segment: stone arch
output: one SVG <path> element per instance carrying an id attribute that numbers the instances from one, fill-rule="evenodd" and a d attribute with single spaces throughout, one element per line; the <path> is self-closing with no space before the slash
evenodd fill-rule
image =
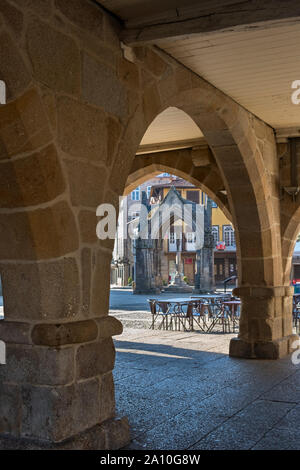
<path id="1" fill-rule="evenodd" d="M 296 240 L 300 230 L 300 194 L 291 195 L 286 192 L 284 188 L 289 188 L 298 183 L 300 175 L 300 167 L 299 163 L 300 151 L 299 139 L 296 138 L 294 147 L 296 164 L 292 171 L 292 146 L 290 141 L 277 144 L 278 157 L 280 161 L 280 186 L 281 190 L 280 211 L 280 220 L 282 243 L 283 276 L 285 285 L 289 285 L 293 252 Z M 296 180 L 296 184 L 292 180 L 292 174 Z"/>
<path id="2" fill-rule="evenodd" d="M 128 442 L 128 424 L 125 419 L 115 420 L 113 382 L 114 350 L 112 336 L 122 331 L 120 323 L 108 316 L 109 274 L 112 240 L 98 241 L 95 234 L 97 205 L 102 202 L 118 204 L 118 196 L 122 194 L 143 135 L 155 117 L 170 105 L 186 112 L 201 129 L 214 156 L 226 190 L 239 248 L 241 295 L 243 303 L 239 346 L 232 349 L 233 354 L 245 357 L 278 357 L 290 351 L 291 330 L 287 313 L 290 298 L 282 285 L 281 248 L 276 154 L 272 130 L 214 87 L 157 49 L 150 47 L 132 49 L 131 62 L 124 59 L 118 36 L 118 28 L 105 13 L 90 2 L 82 2 L 75 13 L 61 1 L 55 1 L 42 12 L 40 2 L 19 2 L 7 11 L 5 1 L 1 3 L 0 73 L 8 88 L 8 104 L 0 108 L 0 177 L 6 175 L 0 186 L 0 223 L 3 246 L 0 250 L 0 261 L 8 314 L 0 325 L 1 337 L 7 344 L 7 366 L 1 370 L 1 404 L 5 414 L 0 416 L 0 431 L 14 438 L 13 447 L 28 447 L 17 439 L 41 439 L 43 447 L 71 447 L 120 448 Z M 183 172 L 204 182 L 199 168 L 192 174 L 182 166 Z M 18 295 L 9 286 L 12 280 L 18 288 Z M 20 20 L 11 21 L 12 15 Z"/>
<path id="3" fill-rule="evenodd" d="M 142 102 L 138 103 L 123 136 L 123 143 L 118 149 L 112 170 L 111 181 L 117 191 L 123 192 L 140 142 L 146 130 L 155 117 L 169 106 L 178 108 L 187 113 L 195 122 L 201 130 L 214 156 L 225 186 L 229 207 L 236 233 L 239 287 L 236 292 L 242 299 L 239 341 L 232 341 L 230 353 L 237 356 L 250 357 L 278 357 L 285 354 L 289 349 L 292 328 L 290 302 L 291 291 L 283 286 L 283 279 L 280 226 L 278 218 L 279 212 L 279 201 L 278 162 L 273 130 L 220 91 L 173 60 L 166 57 L 159 51 L 153 49 L 152 53 L 169 62 L 161 76 L 143 89 Z"/>
<path id="4" fill-rule="evenodd" d="M 276 148 L 272 129 L 253 116 L 221 92 L 199 77 L 184 69 L 178 65 L 172 72 L 144 91 L 143 96 L 143 104 L 138 107 L 128 126 L 123 139 L 127 144 L 122 145 L 116 158 L 112 175 L 118 174 L 118 180 L 123 191 L 140 142 L 146 130 L 157 115 L 170 106 L 179 108 L 188 114 L 201 129 L 215 158 L 227 192 L 230 211 L 237 235 L 237 250 L 241 285 L 263 285 L 267 286 L 282 285 L 281 256 L 277 249 L 280 244 L 279 229 L 275 216 L 279 203 L 278 194 L 267 183 L 266 178 L 273 177 L 276 172 Z M 251 233 L 252 243 L 249 243 L 249 221 L 251 221 Z M 247 258 L 247 263 L 241 263 L 242 258 Z M 128 161 L 125 169 L 123 161 Z"/>
<path id="5" fill-rule="evenodd" d="M 181 163 L 180 154 L 186 155 L 186 151 L 182 152 L 178 151 L 178 161 L 176 166 L 173 161 L 167 161 L 173 159 L 173 154 L 170 159 L 165 151 L 164 158 L 158 154 L 148 156 L 142 155 L 136 157 L 132 166 L 130 175 L 127 178 L 124 195 L 128 194 L 137 186 L 151 177 L 152 174 L 158 174 L 165 171 L 180 177 L 191 183 L 205 192 L 212 199 L 216 202 L 229 220 L 231 219 L 231 215 L 229 211 L 227 197 L 219 190 L 214 188 L 223 188 L 223 183 L 217 168 L 203 168 L 200 170 L 195 168 L 190 158 L 190 168 L 186 159 L 183 166 Z"/>
<path id="6" fill-rule="evenodd" d="M 289 286 L 292 264 L 292 258 L 295 245 L 298 236 L 300 231 L 300 207 L 294 208 L 293 213 L 288 217 L 282 214 L 282 251 L 283 273 L 284 284 Z M 289 196 L 286 195 L 283 197 L 287 200 L 285 205 L 282 200 L 282 210 L 284 205 L 290 206 Z"/>

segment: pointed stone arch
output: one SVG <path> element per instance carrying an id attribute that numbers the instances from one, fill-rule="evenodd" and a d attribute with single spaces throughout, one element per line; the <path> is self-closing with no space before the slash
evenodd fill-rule
<path id="1" fill-rule="evenodd" d="M 228 202 L 227 197 L 223 192 L 224 184 L 217 166 L 214 162 L 206 166 L 200 167 L 196 167 L 193 162 L 194 158 L 192 149 L 179 150 L 166 152 L 158 152 L 153 154 L 143 155 L 137 155 L 134 160 L 125 187 L 125 194 L 127 194 L 140 184 L 150 178 L 150 175 L 156 172 L 157 174 L 166 171 L 182 178 L 203 190 L 212 199 L 216 202 L 229 220 L 232 218 L 228 208 Z M 209 152 L 207 148 L 206 152 Z"/>
<path id="2" fill-rule="evenodd" d="M 146 130 L 156 116 L 170 106 L 179 108 L 188 114 L 200 128 L 214 156 L 226 190 L 229 208 L 236 232 L 239 287 L 236 292 L 243 300 L 239 340 L 231 342 L 231 354 L 246 357 L 278 357 L 288 352 L 292 333 L 291 311 L 285 299 L 290 297 L 291 293 L 289 289 L 284 287 L 282 266 L 280 224 L 278 219 L 279 207 L 278 162 L 274 134 L 272 129 L 220 91 L 201 78 L 171 59 L 159 78 L 143 90 L 143 101 L 137 107 L 130 120 L 112 170 L 112 184 L 117 180 L 123 193 L 140 142 Z M 169 60 L 160 51 L 152 50 L 162 60 Z"/>

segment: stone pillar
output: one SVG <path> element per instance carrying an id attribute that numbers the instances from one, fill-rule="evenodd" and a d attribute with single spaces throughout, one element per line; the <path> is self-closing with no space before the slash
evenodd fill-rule
<path id="1" fill-rule="evenodd" d="M 196 250 L 196 258 L 195 262 L 196 268 L 195 280 L 194 287 L 194 291 L 195 293 L 199 293 L 200 292 L 201 278 L 201 250 Z"/>
<path id="2" fill-rule="evenodd" d="M 153 244 L 152 240 L 138 238 L 135 241 L 134 269 L 135 275 L 135 287 L 134 294 L 146 294 L 157 293 L 153 280 Z"/>
<path id="3" fill-rule="evenodd" d="M 112 335 L 121 333 L 123 327 L 116 319 L 107 316 L 106 302 L 101 292 L 107 292 L 107 282 L 104 278 L 103 269 L 109 281 L 109 258 L 100 252 L 95 256 L 93 264 L 88 250 L 83 250 L 81 257 L 67 255 L 57 260 L 8 264 L 1 263 L 5 313 L 5 320 L 0 322 L 0 339 L 6 343 L 7 363 L 0 366 L 0 448 L 103 449 L 123 446 L 130 440 L 127 419 L 115 419 L 114 387 L 112 373 L 115 357 Z M 84 273 L 82 287 L 80 281 L 79 264 Z"/>
<path id="4" fill-rule="evenodd" d="M 202 249 L 196 251 L 196 262 L 197 270 L 194 293 L 201 293 L 209 291 L 213 291 L 215 286 L 214 281 L 214 265 L 213 267 L 214 259 L 213 252 L 214 244 L 212 235 L 211 230 L 211 224 L 212 202 L 210 198 L 207 198 L 207 203 L 206 207 L 204 211 L 204 244 Z"/>
<path id="5" fill-rule="evenodd" d="M 115 358 L 112 336 L 121 333 L 122 327 L 118 321 L 108 316 L 109 283 L 112 246 L 102 245 L 96 237 L 96 207 L 102 202 L 111 202 L 113 196 L 103 194 L 108 173 L 101 159 L 106 159 L 105 149 L 109 147 L 103 111 L 87 104 L 87 95 L 80 89 L 81 79 L 80 50 L 77 42 L 50 24 L 52 19 L 50 2 L 50 9 L 47 23 L 28 10 L 23 32 L 24 48 L 18 48 L 11 28 L 1 34 L 1 79 L 5 80 L 9 94 L 7 104 L 0 107 L 0 270 L 3 286 L 5 320 L 0 321 L 0 339 L 6 343 L 6 364 L 0 366 L 0 448 L 103 449 L 123 447 L 129 440 L 128 420 L 115 418 L 114 389 L 112 374 Z M 93 22 L 98 11 L 92 6 Z M 34 10 L 42 2 L 35 2 Z M 89 59 L 85 58 L 85 68 Z"/>
<path id="6" fill-rule="evenodd" d="M 294 335 L 292 329 L 292 316 L 293 288 L 281 286 L 274 287 L 241 287 L 234 289 L 234 295 L 239 296 L 242 301 L 239 337 L 231 340 L 230 347 L 230 355 L 235 357 L 273 359 L 277 359 L 286 355 L 293 350 L 293 342 L 299 339 L 298 335 Z"/>

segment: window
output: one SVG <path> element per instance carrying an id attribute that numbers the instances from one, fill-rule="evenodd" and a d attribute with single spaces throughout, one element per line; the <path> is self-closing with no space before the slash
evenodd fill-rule
<path id="1" fill-rule="evenodd" d="M 140 187 L 137 187 L 136 189 L 132 191 L 131 195 L 131 199 L 137 201 L 141 200 L 140 199 Z"/>
<path id="2" fill-rule="evenodd" d="M 170 234 L 169 242 L 172 244 L 174 244 L 176 240 L 175 238 L 175 234 L 176 233 L 172 232 Z"/>
<path id="3" fill-rule="evenodd" d="M 212 228 L 212 234 L 215 246 L 218 243 L 219 239 L 219 226 L 217 225 L 213 225 Z"/>
<path id="4" fill-rule="evenodd" d="M 195 233 L 193 232 L 187 232 L 186 234 L 187 242 L 190 243 L 194 243 L 195 241 Z"/>
<path id="5" fill-rule="evenodd" d="M 149 200 L 151 190 L 151 186 L 147 186 L 147 197 Z"/>
<path id="6" fill-rule="evenodd" d="M 233 227 L 229 225 L 225 225 L 224 227 L 223 225 L 223 241 L 224 241 L 226 246 L 235 246 L 235 236 Z"/>
<path id="7" fill-rule="evenodd" d="M 199 191 L 193 190 L 194 191 L 188 190 L 186 193 L 186 199 L 188 200 L 196 203 L 199 204 Z"/>
<path id="8" fill-rule="evenodd" d="M 212 208 L 218 208 L 218 206 L 213 200 L 212 203 Z"/>

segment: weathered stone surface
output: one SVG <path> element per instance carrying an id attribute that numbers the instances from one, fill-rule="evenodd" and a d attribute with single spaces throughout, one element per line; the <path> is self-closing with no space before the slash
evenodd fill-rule
<path id="1" fill-rule="evenodd" d="M 58 442 L 63 440 L 95 425 L 99 422 L 99 383 L 97 379 L 93 379 L 84 382 L 60 387 L 33 387 L 29 385 L 23 387 L 23 407 L 21 436 L 48 440 Z"/>
<path id="2" fill-rule="evenodd" d="M 51 145 L 38 152 L 23 158 L 11 161 L 0 162 L 0 207 L 4 207 L 8 208 L 35 205 L 49 201 L 53 199 L 63 192 L 65 188 L 65 183 L 55 147 Z"/>
<path id="3" fill-rule="evenodd" d="M 114 417 L 115 415 L 115 394 L 113 376 L 111 372 L 104 374 L 100 379 L 100 420 L 101 422 Z"/>
<path id="4" fill-rule="evenodd" d="M 47 24 L 36 20 L 28 26 L 27 33 L 27 43 L 28 51 L 33 67 L 34 74 L 37 80 L 48 86 L 53 90 L 65 92 L 71 94 L 78 94 L 80 89 L 80 57 L 78 49 L 75 42 L 71 38 L 52 28 Z"/>
<path id="5" fill-rule="evenodd" d="M 5 320 L 6 321 L 0 321 L 0 339 L 6 343 L 31 344 L 31 326 L 29 323 L 9 321 Z"/>
<path id="6" fill-rule="evenodd" d="M 21 34 L 23 25 L 23 13 L 5 0 L 2 0 L 0 6 L 0 12 L 2 15 L 5 21 L 12 29 L 16 34 L 18 36 Z"/>
<path id="7" fill-rule="evenodd" d="M 128 419 L 126 417 L 122 417 L 124 418 L 111 420 L 103 423 L 103 427 L 106 433 L 106 443 L 107 449 L 115 450 L 123 448 L 127 444 L 129 443 L 130 437 L 130 432 Z"/>
<path id="8" fill-rule="evenodd" d="M 123 328 L 123 326 L 121 322 L 117 319 L 111 316 L 106 316 L 96 320 L 98 327 L 99 335 L 98 333 L 99 338 L 105 338 L 113 336 L 122 334 Z"/>
<path id="9" fill-rule="evenodd" d="M 93 165 L 88 162 L 82 162 L 73 160 L 65 160 L 65 164 L 67 168 L 68 178 L 70 187 L 71 201 L 74 206 L 80 206 L 93 207 L 96 209 L 103 201 L 103 183 L 105 180 L 106 170 L 104 167 L 100 167 Z"/>
<path id="10" fill-rule="evenodd" d="M 83 248 L 81 252 L 81 269 L 82 285 L 81 312 L 84 317 L 88 317 L 90 312 L 90 308 L 91 286 L 91 279 L 92 263 L 91 248 Z"/>
<path id="11" fill-rule="evenodd" d="M 0 434 L 11 434 L 17 436 L 19 435 L 20 427 L 20 417 L 22 404 L 21 399 L 21 392 L 20 387 L 12 384 L 8 384 L 0 383 L 0 392 L 1 396 L 0 405 Z"/>
<path id="12" fill-rule="evenodd" d="M 274 297 L 265 298 L 253 297 L 243 297 L 242 302 L 242 308 L 244 313 L 250 316 L 261 319 L 265 319 L 274 317 L 275 299 Z"/>
<path id="13" fill-rule="evenodd" d="M 288 336 L 292 335 L 293 331 L 293 324 L 292 315 L 291 310 L 288 316 L 283 316 L 282 321 L 282 335 L 284 336 Z"/>
<path id="14" fill-rule="evenodd" d="M 96 317 L 104 316 L 108 314 L 109 300 L 110 278 L 107 274 L 110 271 L 111 255 L 106 252 L 98 250 L 97 254 L 95 256 L 95 261 L 92 278 L 91 303 L 91 313 Z"/>
<path id="15" fill-rule="evenodd" d="M 140 83 L 139 74 L 139 70 L 137 66 L 133 63 L 128 61 L 128 60 L 122 58 L 119 60 L 118 67 L 118 75 L 122 82 L 127 86 L 134 89 L 134 90 L 138 90 L 139 88 Z"/>
<path id="16" fill-rule="evenodd" d="M 58 261 L 41 263 L 11 264 L 1 264 L 0 268 L 3 286 L 3 291 L 5 306 L 5 318 L 8 320 L 28 319 L 35 320 L 57 320 L 73 318 L 78 312 L 79 298 L 79 277 L 77 264 L 75 259 L 71 258 L 65 258 Z"/>
<path id="17" fill-rule="evenodd" d="M 139 48 L 134 48 L 134 52 L 136 56 L 141 63 L 143 67 L 144 67 L 153 74 L 157 77 L 161 77 L 168 67 L 167 62 L 160 57 L 158 53 L 154 51 L 149 47 L 137 47 Z"/>
<path id="18" fill-rule="evenodd" d="M 229 355 L 235 357 L 245 358 L 266 359 L 272 359 L 274 360 L 279 359 L 285 356 L 293 351 L 292 345 L 294 341 L 299 341 L 298 335 L 293 335 L 282 337 L 279 339 L 271 341 L 251 341 L 251 337 L 249 342 L 244 340 L 240 338 L 235 338 L 231 339 L 230 344 L 230 348 Z"/>
<path id="19" fill-rule="evenodd" d="M 60 346 L 70 344 L 87 342 L 95 340 L 98 334 L 98 330 L 95 321 L 91 320 L 83 321 L 59 324 L 39 324 L 34 326 L 31 334 L 33 343 L 38 345 L 53 346 Z M 0 328 L 0 336 L 1 334 L 1 326 Z"/>
<path id="20" fill-rule="evenodd" d="M 206 166 L 211 164 L 213 159 L 211 152 L 209 148 L 204 148 L 198 147 L 200 148 L 193 148 L 191 153 L 192 157 L 192 161 L 194 165 L 194 166 L 199 167 Z"/>
<path id="21" fill-rule="evenodd" d="M 18 439 L 5 435 L 0 438 L 0 449 L 3 450 L 84 450 L 109 450 L 113 448 L 120 449 L 129 444 L 130 438 L 129 425 L 127 417 L 111 419 L 99 425 L 94 426 L 60 442 L 55 442 L 25 438 Z"/>
<path id="22" fill-rule="evenodd" d="M 114 159 L 118 145 L 119 140 L 121 136 L 122 128 L 120 122 L 116 120 L 116 119 L 109 116 L 108 116 L 105 121 L 107 132 L 107 159 L 106 161 L 107 165 L 111 165 L 110 164 Z"/>
<path id="23" fill-rule="evenodd" d="M 5 213 L 0 213 L 0 234 L 2 241 L 0 249 L 0 259 L 5 260 L 11 259 L 28 260 L 54 258 L 75 251 L 78 246 L 78 235 L 73 214 L 66 202 L 59 202 L 52 206 L 44 209 L 39 209 L 27 212 Z"/>
<path id="24" fill-rule="evenodd" d="M 149 88 L 148 88 L 144 94 L 143 101 L 143 108 L 145 119 L 149 126 L 150 124 L 161 110 L 161 103 L 160 96 L 157 89 L 155 85 Z"/>
<path id="25" fill-rule="evenodd" d="M 55 7 L 72 22 L 89 33 L 94 35 L 103 40 L 103 13 L 100 7 L 99 8 L 91 3 L 88 3 L 84 0 L 68 0 L 68 3 L 64 0 L 55 0 Z"/>
<path id="26" fill-rule="evenodd" d="M 49 0 L 13 0 L 13 2 L 23 8 L 27 8 L 33 11 L 42 16 L 47 16 L 47 17 L 51 15 L 52 7 L 51 1 L 50 3 Z"/>
<path id="27" fill-rule="evenodd" d="M 5 81 L 7 89 L 7 99 L 14 99 L 18 94 L 22 93 L 29 84 L 31 80 L 29 73 L 18 50 L 13 43 L 13 41 L 7 33 L 2 33 L 0 36 L 0 71 L 1 79 Z"/>
<path id="28" fill-rule="evenodd" d="M 83 243 L 87 243 L 92 244 L 97 242 L 98 240 L 96 233 L 96 228 L 98 220 L 97 221 L 96 212 L 97 211 L 83 210 L 79 212 L 79 220 L 81 240 Z"/>
<path id="29" fill-rule="evenodd" d="M 120 54 L 121 52 L 120 39 L 120 34 L 122 26 L 118 20 L 118 19 L 108 15 L 104 15 L 103 19 L 104 25 L 104 39 L 106 44 L 118 53 Z"/>
<path id="30" fill-rule="evenodd" d="M 239 357 L 250 358 L 253 356 L 252 353 L 252 347 L 250 343 L 243 340 L 239 338 L 233 338 L 230 342 L 230 346 L 229 355 L 233 357 Z"/>
<path id="31" fill-rule="evenodd" d="M 41 85 L 42 100 L 44 105 L 45 110 L 52 130 L 56 135 L 57 125 L 57 113 L 56 106 L 55 93 L 51 91 L 48 87 L 44 86 Z"/>
<path id="32" fill-rule="evenodd" d="M 101 375 L 112 370 L 114 366 L 115 354 L 115 350 L 112 339 L 110 338 L 108 339 L 104 339 L 100 341 L 95 342 L 79 346 L 76 357 L 76 371 L 77 379 L 84 379 Z"/>
<path id="33" fill-rule="evenodd" d="M 59 142 L 63 150 L 68 154 L 88 160 L 99 162 L 105 162 L 107 157 L 107 131 L 105 121 L 105 113 L 95 108 L 67 97 L 60 97 L 57 102 L 58 120 L 58 136 Z"/>
<path id="34" fill-rule="evenodd" d="M 26 92 L 15 101 L 0 107 L 0 159 L 11 157 L 20 153 L 34 150 L 39 147 L 48 143 L 52 139 L 49 128 L 40 97 L 34 88 Z"/>
<path id="35" fill-rule="evenodd" d="M 62 385 L 73 381 L 74 377 L 74 351 L 72 347 L 67 347 L 58 349 L 28 345 L 22 345 L 8 344 L 6 350 L 6 365 L 0 367 L 0 377 L 3 381 L 15 383 L 26 383 L 44 385 Z"/>
<path id="36" fill-rule="evenodd" d="M 82 62 L 82 93 L 83 97 L 87 102 L 100 107 L 107 112 L 124 120 L 127 112 L 127 108 L 126 91 L 124 87 L 118 79 L 115 72 L 104 64 L 96 61 L 93 57 L 84 52 Z"/>
<path id="37" fill-rule="evenodd" d="M 108 238 L 103 240 L 98 239 L 96 232 L 97 223 L 99 222 L 99 218 L 96 215 L 96 210 L 81 210 L 78 217 L 80 229 L 81 241 L 84 243 L 92 244 L 97 243 L 101 246 L 109 249 L 113 250 L 115 239 Z"/>

